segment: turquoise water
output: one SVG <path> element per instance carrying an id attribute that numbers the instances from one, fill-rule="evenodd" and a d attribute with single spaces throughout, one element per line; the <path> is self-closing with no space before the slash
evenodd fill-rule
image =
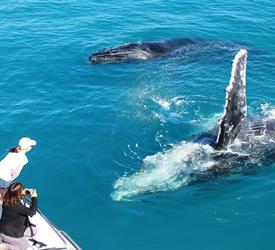
<path id="1" fill-rule="evenodd" d="M 275 88 L 273 82 L 275 78 L 275 23 L 274 18 L 275 4 L 270 0 L 256 1 L 177 1 L 146 0 L 136 1 L 63 1 L 20 0 L 2 2 L 0 6 L 0 74 L 1 78 L 0 125 L 1 137 L 0 146 L 1 156 L 5 155 L 7 148 L 15 145 L 20 137 L 28 136 L 37 140 L 38 144 L 29 155 L 30 160 L 19 179 L 27 186 L 37 188 L 39 193 L 39 207 L 55 224 L 70 234 L 84 249 L 145 250 L 175 250 L 184 249 L 219 250 L 274 249 L 275 211 L 275 165 L 258 167 L 215 178 L 203 183 L 178 187 L 173 180 L 162 182 L 173 169 L 174 162 L 186 152 L 177 147 L 192 135 L 213 127 L 223 111 L 224 91 L 230 77 L 232 59 L 237 48 L 244 47 L 249 51 L 247 74 L 248 111 L 251 116 L 274 111 Z M 129 42 L 159 40 L 168 38 L 199 38 L 235 44 L 220 53 L 199 54 L 189 58 L 170 58 L 139 63 L 91 65 L 88 60 L 90 54 L 102 48 Z M 142 172 L 144 165 L 157 170 L 155 175 L 144 177 L 153 179 L 148 190 L 143 190 L 126 201 L 116 183 L 120 180 Z M 130 183 L 129 190 L 136 191 L 135 183 Z M 162 155 L 168 152 L 168 156 L 163 160 Z"/>

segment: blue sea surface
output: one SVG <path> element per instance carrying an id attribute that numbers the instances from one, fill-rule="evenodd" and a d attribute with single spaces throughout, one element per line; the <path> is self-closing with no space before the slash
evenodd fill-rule
<path id="1" fill-rule="evenodd" d="M 39 207 L 46 216 L 67 233 L 85 250 L 248 250 L 275 249 L 275 164 L 255 167 L 190 185 L 169 178 L 176 162 L 187 153 L 180 147 L 191 135 L 213 128 L 223 113 L 225 90 L 230 78 L 232 60 L 237 50 L 243 47 L 248 49 L 247 85 L 248 112 L 251 117 L 261 114 L 274 114 L 275 110 L 275 2 L 270 0 L 251 1 L 247 0 L 217 1 L 141 0 L 137 1 L 77 0 L 12 0 L 0 2 L 0 86 L 1 90 L 0 105 L 1 124 L 0 156 L 4 157 L 8 148 L 16 145 L 21 137 L 26 136 L 36 139 L 38 144 L 29 154 L 29 162 L 18 179 L 26 186 L 38 189 Z M 87 58 L 97 50 L 130 42 L 162 40 L 171 38 L 184 38 L 213 40 L 214 47 L 201 54 L 199 46 L 195 54 L 188 57 L 180 56 L 133 63 L 92 65 Z M 133 176 L 141 175 L 142 181 L 147 181 L 147 190 L 140 187 Z M 145 167 L 155 170 L 150 175 L 142 174 Z M 214 48 L 228 44 L 221 53 Z M 127 180 L 122 190 L 119 185 L 120 180 Z M 124 194 L 129 190 L 133 193 L 131 197 Z M 205 167 L 198 163 L 197 168 Z"/>

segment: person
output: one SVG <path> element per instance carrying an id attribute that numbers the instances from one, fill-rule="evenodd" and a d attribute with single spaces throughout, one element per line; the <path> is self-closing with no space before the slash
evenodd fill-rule
<path id="1" fill-rule="evenodd" d="M 0 165 L 0 189 L 4 189 L 8 187 L 11 182 L 17 177 L 18 177 L 24 166 L 28 163 L 28 159 L 26 155 L 26 153 L 30 151 L 34 145 L 35 146 L 37 144 L 36 141 L 31 139 L 27 137 L 24 137 L 19 140 L 19 142 L 18 146 L 9 150 L 9 152 L 4 159 L 1 160 Z"/>
<path id="2" fill-rule="evenodd" d="M 29 231 L 33 231 L 30 228 L 31 224 L 28 216 L 34 216 L 37 210 L 37 194 L 36 190 L 30 190 L 24 189 L 23 185 L 19 181 L 11 184 L 8 188 L 3 201 L 3 207 L 2 216 L 0 222 L 0 237 L 2 241 L 9 249 L 14 250 L 23 250 L 32 249 L 26 237 L 31 237 Z M 30 207 L 24 206 L 22 199 L 27 193 L 28 191 L 32 198 Z"/>

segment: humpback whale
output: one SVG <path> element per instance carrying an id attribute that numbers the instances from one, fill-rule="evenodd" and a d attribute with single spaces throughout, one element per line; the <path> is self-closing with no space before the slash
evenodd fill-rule
<path id="1" fill-rule="evenodd" d="M 211 51 L 215 49 L 213 48 L 218 48 L 222 49 L 234 47 L 232 43 L 219 41 L 214 41 L 203 39 L 189 39 L 173 39 L 160 41 L 144 42 L 130 43 L 126 44 L 113 48 L 103 49 L 91 55 L 88 59 L 93 63 L 97 64 L 104 63 L 114 63 L 135 61 L 140 60 L 144 60 L 161 57 L 175 53 L 176 54 L 187 54 L 192 51 L 197 52 L 198 48 L 201 52 L 203 47 Z"/>
<path id="2" fill-rule="evenodd" d="M 225 104 L 223 114 L 219 120 L 217 126 L 210 130 L 194 136 L 188 140 L 176 145 L 171 149 L 156 154 L 145 158 L 143 168 L 137 172 L 129 176 L 120 177 L 115 183 L 112 198 L 116 200 L 126 199 L 141 194 L 162 191 L 174 190 L 201 180 L 209 179 L 209 176 L 214 176 L 224 174 L 242 168 L 249 168 L 256 165 L 269 165 L 273 163 L 275 158 L 275 119 L 271 116 L 258 116 L 253 118 L 247 117 L 246 82 L 246 78 L 247 50 L 241 49 L 236 55 L 233 61 L 230 81 L 226 91 Z"/>

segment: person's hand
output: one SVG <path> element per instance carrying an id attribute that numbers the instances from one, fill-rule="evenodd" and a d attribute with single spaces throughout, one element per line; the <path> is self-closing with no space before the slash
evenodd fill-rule
<path id="1" fill-rule="evenodd" d="M 36 189 L 32 189 L 31 193 L 31 197 L 37 197 L 37 193 Z"/>
<path id="2" fill-rule="evenodd" d="M 0 250 L 8 250 L 8 248 L 5 244 L 1 243 L 0 244 Z"/>

